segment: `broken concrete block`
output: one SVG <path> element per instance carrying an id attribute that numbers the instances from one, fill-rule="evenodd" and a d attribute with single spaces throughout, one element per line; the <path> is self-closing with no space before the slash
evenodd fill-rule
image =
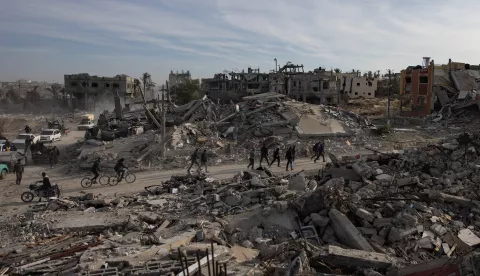
<path id="1" fill-rule="evenodd" d="M 299 174 L 289 179 L 289 183 L 288 188 L 290 190 L 301 191 L 305 191 L 307 186 L 306 187 L 305 177 L 304 173 L 299 173 Z"/>
<path id="2" fill-rule="evenodd" d="M 318 185 L 316 181 L 313 179 L 309 181 L 307 186 L 310 191 L 312 191 L 316 189 Z"/>
<path id="3" fill-rule="evenodd" d="M 391 266 L 397 263 L 396 259 L 385 254 L 378 253 L 352 249 L 344 249 L 337 246 L 329 245 L 327 249 L 322 249 L 319 255 L 319 259 L 333 265 L 341 267 L 362 268 L 373 268 L 385 270 Z"/>
<path id="4" fill-rule="evenodd" d="M 406 213 L 402 215 L 401 220 L 405 225 L 410 226 L 416 226 L 417 222 L 417 218 L 414 216 L 410 214 L 406 214 Z"/>
<path id="5" fill-rule="evenodd" d="M 155 224 L 157 221 L 159 219 L 157 214 L 150 212 L 143 212 L 139 214 L 138 213 L 138 218 L 143 221 L 150 224 Z"/>
<path id="6" fill-rule="evenodd" d="M 364 209 L 358 208 L 355 213 L 356 215 L 357 216 L 369 222 L 373 222 L 375 220 L 375 216 L 371 213 L 368 211 Z"/>
<path id="7" fill-rule="evenodd" d="M 238 195 L 229 195 L 231 196 L 227 196 L 224 201 L 225 201 L 225 204 L 232 207 L 240 205 L 241 201 L 242 203 L 242 198 Z"/>
<path id="8" fill-rule="evenodd" d="M 359 160 L 361 161 L 358 161 L 352 165 L 352 169 L 358 174 L 363 177 L 367 178 L 371 178 L 370 177 L 372 173 L 372 170 L 370 166 L 368 166 L 364 160 Z"/>
<path id="9" fill-rule="evenodd" d="M 90 207 L 86 209 L 82 212 L 87 213 L 91 213 L 95 212 L 96 208 L 94 207 Z"/>
<path id="10" fill-rule="evenodd" d="M 385 239 L 387 239 L 389 235 L 390 231 L 392 227 L 391 224 L 390 226 L 386 226 L 381 229 L 378 234 L 380 236 L 384 238 Z"/>
<path id="11" fill-rule="evenodd" d="M 385 240 L 384 238 L 377 235 L 373 235 L 370 239 L 374 242 L 380 245 L 384 245 L 385 244 Z"/>
<path id="12" fill-rule="evenodd" d="M 435 224 L 433 224 L 430 228 L 434 233 L 440 236 L 443 236 L 447 231 L 447 229 L 441 225 L 437 223 Z"/>
<path id="13" fill-rule="evenodd" d="M 393 221 L 393 219 L 391 218 L 378 218 L 374 220 L 373 225 L 373 226 L 377 228 L 381 228 L 383 227 L 392 225 Z"/>
<path id="14" fill-rule="evenodd" d="M 390 175 L 386 174 L 380 174 L 375 177 L 375 178 L 380 181 L 390 181 L 394 178 Z"/>
<path id="15" fill-rule="evenodd" d="M 351 247 L 351 248 L 358 249 L 366 251 L 375 251 L 370 245 L 367 240 L 363 237 L 357 228 L 352 224 L 348 218 L 339 211 L 335 209 L 330 209 L 329 216 L 331 220 L 333 228 L 337 237 L 338 237 L 341 242 Z"/>
<path id="16" fill-rule="evenodd" d="M 351 181 L 348 183 L 348 187 L 354 192 L 358 191 L 363 185 L 363 183 L 361 182 L 355 181 Z"/>
<path id="17" fill-rule="evenodd" d="M 413 202 L 412 204 L 415 209 L 422 212 L 426 212 L 430 209 L 427 206 L 421 203 L 417 202 Z"/>
<path id="18" fill-rule="evenodd" d="M 361 234 L 368 237 L 374 236 L 372 235 L 377 235 L 377 230 L 374 228 L 358 227 L 356 228 L 361 232 L 359 233 L 363 233 Z"/>
<path id="19" fill-rule="evenodd" d="M 401 230 L 395 227 L 392 227 L 390 230 L 388 237 L 388 240 L 391 242 L 396 242 L 402 239 L 401 232 Z"/>
<path id="20" fill-rule="evenodd" d="M 310 216 L 312 221 L 314 225 L 320 228 L 325 227 L 329 224 L 330 220 L 329 218 L 321 216 L 316 213 L 312 213 Z"/>
<path id="21" fill-rule="evenodd" d="M 424 237 L 418 240 L 417 241 L 417 245 L 420 247 L 418 248 L 427 249 L 432 249 L 434 248 L 433 243 L 431 238 L 427 236 L 428 237 Z"/>
<path id="22" fill-rule="evenodd" d="M 480 244 L 480 238 L 473 233 L 470 229 L 463 229 L 459 231 L 458 238 L 461 240 L 466 244 L 470 246 L 475 246 L 479 244 Z"/>
<path id="23" fill-rule="evenodd" d="M 343 190 L 344 188 L 345 182 L 343 178 L 334 178 L 327 181 L 327 182 L 322 185 L 321 185 L 319 189 L 323 191 L 327 191 L 332 189 L 335 190 Z"/>
<path id="24" fill-rule="evenodd" d="M 458 146 L 458 144 L 449 143 L 445 143 L 441 145 L 443 146 L 442 147 L 445 149 L 451 150 L 455 150 Z"/>
<path id="25" fill-rule="evenodd" d="M 332 226 L 327 226 L 327 227 L 322 237 L 322 240 L 326 243 L 338 242 L 335 235 L 335 231 Z"/>

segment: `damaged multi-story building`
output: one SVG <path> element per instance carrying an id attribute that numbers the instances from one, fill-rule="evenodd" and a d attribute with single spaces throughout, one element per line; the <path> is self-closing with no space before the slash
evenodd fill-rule
<path id="1" fill-rule="evenodd" d="M 134 78 L 123 74 L 112 77 L 107 77 L 91 76 L 87 73 L 76 74 L 64 75 L 64 81 L 65 93 L 74 96 L 77 100 L 78 107 L 88 110 L 95 109 L 96 103 L 105 100 L 113 102 L 115 93 L 118 93 L 119 96 L 123 98 L 129 97 L 133 95 L 135 90 L 135 83 Z"/>
<path id="2" fill-rule="evenodd" d="M 174 87 L 177 85 L 182 83 L 186 80 L 191 80 L 191 74 L 189 70 L 186 71 L 186 72 L 182 70 L 181 72 L 176 71 L 174 73 L 172 69 L 169 75 L 169 85 L 170 87 Z"/>
<path id="3" fill-rule="evenodd" d="M 350 99 L 363 98 L 374 98 L 376 95 L 378 84 L 378 77 L 371 72 L 367 73 L 362 76 L 359 72 L 350 73 L 336 73 L 337 77 L 341 84 L 343 90 L 343 83 L 345 83 L 345 93 Z"/>
<path id="4" fill-rule="evenodd" d="M 449 60 L 448 64 L 440 65 L 435 65 L 433 59 L 431 62 L 429 57 L 424 57 L 422 65 L 410 66 L 406 69 L 401 71 L 400 83 L 401 105 L 401 115 L 412 117 L 424 117 L 434 112 L 438 114 L 439 118 L 444 116 L 450 116 L 461 113 L 468 108 L 480 109 L 480 95 L 478 82 L 480 82 L 480 65 L 471 65 L 466 63 L 456 62 Z"/>
<path id="5" fill-rule="evenodd" d="M 270 77 L 269 73 L 262 73 L 259 68 L 255 69 L 249 67 L 247 71 L 237 72 L 227 72 L 215 74 L 213 78 L 203 78 L 201 81 L 201 88 L 210 98 L 225 101 L 233 100 L 238 101 L 243 97 L 248 95 L 252 95 L 269 92 L 270 82 Z"/>

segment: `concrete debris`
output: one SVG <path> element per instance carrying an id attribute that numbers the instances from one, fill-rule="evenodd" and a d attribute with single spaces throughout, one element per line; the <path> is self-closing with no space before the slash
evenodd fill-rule
<path id="1" fill-rule="evenodd" d="M 408 275 L 435 267 L 445 257 L 454 261 L 464 258 L 480 245 L 480 176 L 480 136 L 467 133 L 428 145 L 415 144 L 408 148 L 386 152 L 373 142 L 374 125 L 362 116 L 337 108 L 316 107 L 294 101 L 280 101 L 275 94 L 249 96 L 244 102 L 227 105 L 215 104 L 206 97 L 178 106 L 169 105 L 167 114 L 163 118 L 167 123 L 165 140 L 155 132 L 162 120 L 157 101 L 149 108 L 124 113 L 117 123 L 106 113 L 106 125 L 87 132 L 71 165 L 77 169 L 82 166 L 88 169 L 95 158 L 102 157 L 106 164 L 125 155 L 126 163 L 139 170 L 152 169 L 186 168 L 191 161 L 188 157 L 194 148 L 201 147 L 208 151 L 208 165 L 245 161 L 252 153 L 257 160 L 256 151 L 263 143 L 271 152 L 278 148 L 283 161 L 288 147 L 298 146 L 295 157 L 304 159 L 290 167 L 289 172 L 279 173 L 276 164 L 235 170 L 229 179 L 218 179 L 202 168 L 184 174 L 177 172 L 167 180 L 144 188 L 143 192 L 120 196 L 114 193 L 86 194 L 62 198 L 52 198 L 46 203 L 31 204 L 30 209 L 10 222 L 0 225 L 2 266 L 26 274 L 52 274 L 74 268 L 75 272 L 116 271 L 130 276 L 147 269 L 149 273 L 181 275 L 198 272 L 206 276 L 208 267 L 222 267 L 223 275 L 248 275 L 253 271 L 259 275 L 281 275 L 334 273 L 341 275 Z M 321 137 L 325 144 L 326 160 L 318 159 L 315 171 L 302 170 L 301 165 L 312 153 L 313 143 L 304 137 Z M 140 178 L 134 185 L 141 185 L 144 178 Z M 362 129 L 369 129 L 368 136 Z"/>

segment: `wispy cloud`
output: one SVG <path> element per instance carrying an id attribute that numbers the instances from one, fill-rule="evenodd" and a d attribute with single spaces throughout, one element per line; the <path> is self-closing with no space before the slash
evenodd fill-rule
<path id="1" fill-rule="evenodd" d="M 448 58 L 479 64 L 480 55 L 476 49 L 479 41 L 476 27 L 480 22 L 476 12 L 480 7 L 480 2 L 473 0 L 454 1 L 450 0 L 426 1 L 416 0 L 394 1 L 365 0 L 361 1 L 303 0 L 298 2 L 283 0 L 261 1 L 245 0 L 241 1 L 219 0 L 140 0 L 136 1 L 120 0 L 38 0 L 2 1 L 0 13 L 0 60 L 10 61 L 22 59 L 22 53 L 41 55 L 49 50 L 59 54 L 49 58 L 53 71 L 38 70 L 39 79 L 64 74 L 60 70 L 73 70 L 86 71 L 94 61 L 120 59 L 112 65 L 101 64 L 97 66 L 109 72 L 131 72 L 132 68 L 146 68 L 140 71 L 157 70 L 151 74 L 163 80 L 176 62 L 198 76 L 207 76 L 224 69 L 259 66 L 264 70 L 273 69 L 275 56 L 281 63 L 288 61 L 303 63 L 309 70 L 318 67 L 338 67 L 343 69 L 380 70 L 391 68 L 398 70 L 412 64 L 419 63 L 422 56 L 430 56 L 440 63 L 446 62 Z M 22 77 L 22 72 L 6 71 L 0 70 L 0 75 Z"/>

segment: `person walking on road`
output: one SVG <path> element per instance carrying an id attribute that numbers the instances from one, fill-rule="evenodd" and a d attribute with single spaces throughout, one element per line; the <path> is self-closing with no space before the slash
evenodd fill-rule
<path id="1" fill-rule="evenodd" d="M 16 174 L 16 184 L 19 185 L 21 184 L 22 176 L 23 176 L 24 168 L 23 164 L 21 163 L 21 159 L 18 159 L 14 166 L 14 171 Z"/>
<path id="2" fill-rule="evenodd" d="M 280 167 L 280 150 L 278 146 L 274 151 L 273 154 L 273 158 L 270 164 L 269 165 L 270 168 L 271 166 L 276 160 L 278 163 L 278 165 L 276 166 Z"/>
<path id="3" fill-rule="evenodd" d="M 291 149 L 292 162 L 291 166 L 293 171 L 293 169 L 296 155 L 296 146 L 294 145 Z"/>
<path id="4" fill-rule="evenodd" d="M 260 150 L 260 167 L 263 160 L 264 158 L 266 161 L 268 166 L 269 162 L 268 157 L 268 149 L 265 144 L 262 144 L 262 146 Z"/>
<path id="5" fill-rule="evenodd" d="M 321 155 L 323 159 L 323 162 L 325 162 L 324 148 L 324 144 L 321 142 L 319 142 L 318 146 L 316 148 L 316 159 L 314 161 L 315 164 L 316 162 L 320 157 Z"/>
<path id="6" fill-rule="evenodd" d="M 33 141 L 31 137 L 27 137 L 25 140 L 25 145 L 24 154 L 26 154 L 30 148 L 33 142 Z"/>
<path id="7" fill-rule="evenodd" d="M 254 157 L 255 151 L 256 150 L 252 149 L 251 150 L 249 153 L 249 163 L 247 167 L 247 169 L 250 168 L 253 170 L 254 168 Z"/>
<path id="8" fill-rule="evenodd" d="M 60 154 L 58 149 L 55 145 L 53 148 L 54 156 L 54 164 L 55 166 L 58 162 L 58 158 Z"/>
<path id="9" fill-rule="evenodd" d="M 208 172 L 207 165 L 207 152 L 205 148 L 201 155 L 200 160 L 200 169 L 203 165 L 205 168 L 205 172 Z"/>
<path id="10" fill-rule="evenodd" d="M 293 166 L 292 151 L 292 147 L 289 147 L 287 151 L 286 152 L 285 158 L 287 159 L 286 170 L 286 171 L 290 170 L 288 168 L 290 164 L 290 169 L 293 170 Z"/>
<path id="11" fill-rule="evenodd" d="M 24 132 L 28 134 L 31 133 L 31 128 L 27 125 L 26 125 L 24 130 L 26 131 Z"/>
<path id="12" fill-rule="evenodd" d="M 99 176 L 100 168 L 100 164 L 101 158 L 99 157 L 94 163 L 91 169 L 94 176 L 91 180 L 93 184 L 95 184 L 97 179 Z"/>
<path id="13" fill-rule="evenodd" d="M 55 158 L 54 156 L 55 152 L 54 154 L 54 150 L 55 149 L 51 148 L 48 154 L 48 157 L 51 168 L 53 168 L 54 164 L 54 160 Z"/>
<path id="14" fill-rule="evenodd" d="M 197 148 L 193 153 L 191 156 L 191 163 L 187 171 L 190 175 L 190 171 L 194 164 L 198 166 L 199 169 L 200 167 L 200 166 L 197 160 L 198 156 L 198 153 L 199 149 Z"/>

